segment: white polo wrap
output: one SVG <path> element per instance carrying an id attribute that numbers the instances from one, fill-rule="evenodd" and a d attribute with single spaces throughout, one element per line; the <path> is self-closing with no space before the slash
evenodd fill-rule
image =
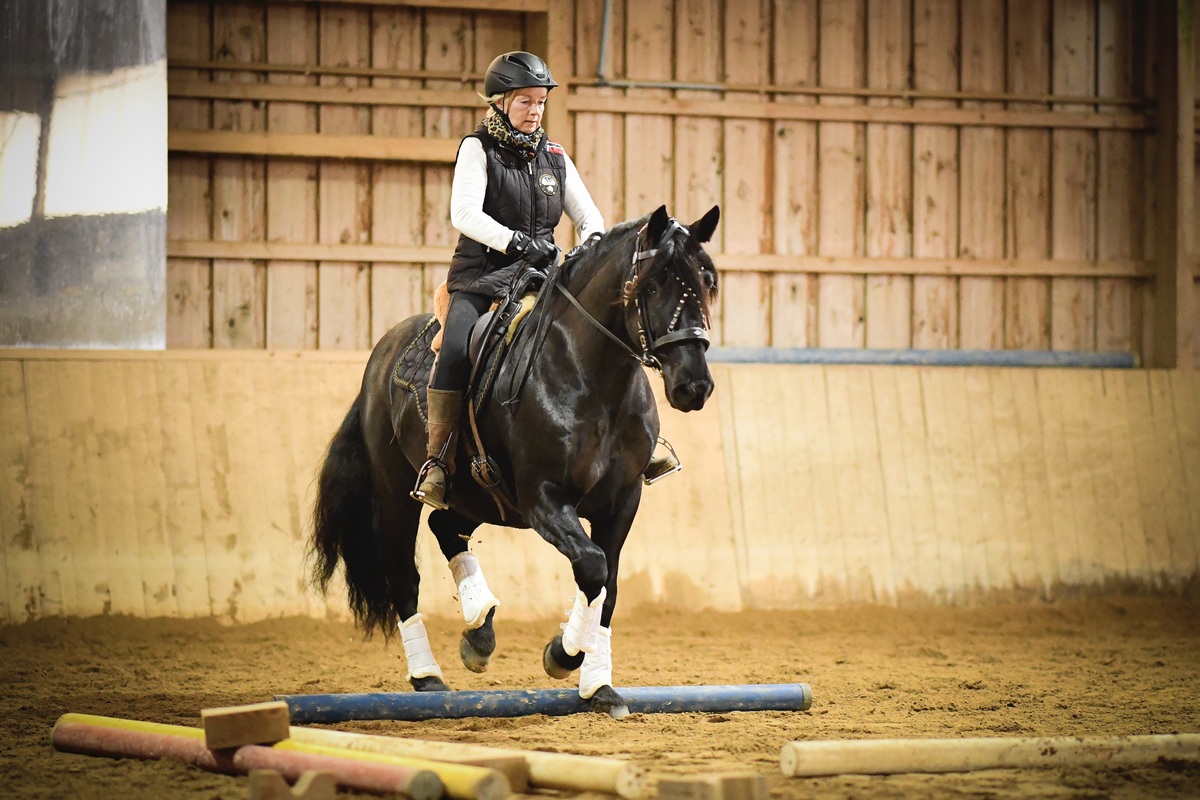
<path id="1" fill-rule="evenodd" d="M 597 650 L 585 654 L 580 673 L 579 694 L 582 699 L 590 699 L 600 687 L 607 685 L 612 686 L 612 671 L 611 628 L 599 627 L 597 637 Z"/>
<path id="2" fill-rule="evenodd" d="M 589 603 L 582 591 L 577 590 L 573 606 L 570 610 L 568 620 L 563 626 L 562 643 L 566 653 L 573 656 L 580 652 L 591 653 L 597 649 L 602 607 L 606 596 L 606 588 L 602 587 L 600 592 L 594 600 Z"/>
<path id="3" fill-rule="evenodd" d="M 476 629 L 483 625 L 489 612 L 500 604 L 489 588 L 475 555 L 469 552 L 464 552 L 457 555 L 449 561 L 449 566 L 456 583 L 464 619 L 469 629 Z"/>
<path id="4" fill-rule="evenodd" d="M 436 676 L 443 679 L 442 672 L 433 655 L 427 632 L 424 625 L 422 615 L 418 613 L 401 623 L 399 627 L 408 668 L 408 679 Z"/>

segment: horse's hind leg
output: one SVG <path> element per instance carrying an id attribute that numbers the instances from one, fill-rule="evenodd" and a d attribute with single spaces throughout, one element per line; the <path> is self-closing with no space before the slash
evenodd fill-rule
<path id="1" fill-rule="evenodd" d="M 477 559 L 468 549 L 467 540 L 479 524 L 450 509 L 433 511 L 429 518 L 429 525 L 447 559 L 456 584 L 466 626 L 460 644 L 460 656 L 465 667 L 477 673 L 486 671 L 496 646 L 493 624 L 495 610 L 499 603 L 489 588 Z"/>

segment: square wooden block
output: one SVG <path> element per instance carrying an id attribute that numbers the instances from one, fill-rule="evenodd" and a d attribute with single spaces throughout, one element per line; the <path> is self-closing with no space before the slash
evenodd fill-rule
<path id="1" fill-rule="evenodd" d="M 766 800 L 769 795 L 765 776 L 749 773 L 728 773 L 726 774 L 712 774 L 686 778 L 661 778 L 658 783 L 658 800 Z"/>
<path id="2" fill-rule="evenodd" d="M 283 700 L 262 703 L 201 710 L 201 714 L 205 735 L 206 746 L 210 749 L 237 747 L 250 744 L 269 744 L 289 738 L 290 717 L 287 704 Z"/>

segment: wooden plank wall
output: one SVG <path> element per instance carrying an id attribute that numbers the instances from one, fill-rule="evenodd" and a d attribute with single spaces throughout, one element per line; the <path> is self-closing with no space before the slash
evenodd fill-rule
<path id="1" fill-rule="evenodd" d="M 586 0 L 522 3 L 505 12 L 371 3 L 242 3 L 225 0 L 172 0 L 168 12 L 172 130 L 337 136 L 371 160 L 305 156 L 207 155 L 181 144 L 171 156 L 169 346 L 352 349 L 368 347 L 394 321 L 426 308 L 456 237 L 447 218 L 453 144 L 477 123 L 477 79 L 495 53 L 514 48 L 548 49 L 561 87 L 552 98 L 550 133 L 567 144 L 609 224 L 667 205 L 685 222 L 720 203 L 724 218 L 711 248 L 724 275 L 715 342 L 733 346 L 1104 350 L 1144 353 L 1151 329 L 1148 188 L 1152 178 L 1152 14 L 1137 0 L 749 0 L 667 0 L 661 3 L 612 2 L 603 82 L 598 79 L 603 3 Z M 280 146 L 298 155 L 316 148 L 309 139 Z M 447 146 L 422 157 L 415 144 L 431 140 Z M 281 71 L 285 65 L 314 65 L 319 73 Z"/>
<path id="2" fill-rule="evenodd" d="M 648 603 L 726 610 L 757 608 L 795 609 L 862 603 L 897 605 L 1014 602 L 1089 592 L 1184 591 L 1200 572 L 1200 373 L 1180 371 L 716 365 L 714 399 L 698 414 L 663 411 L 664 429 L 687 465 L 680 474 L 649 488 L 622 561 L 622 610 Z M 304 558 L 314 479 L 320 460 L 358 385 L 367 353 L 90 353 L 7 351 L 0 353 L 0 624 L 56 615 L 213 616 L 241 622 L 283 615 L 345 615 L 339 587 L 328 602 L 305 591 Z M 566 560 L 531 532 L 484 527 L 473 542 L 510 619 L 557 616 L 573 590 Z M 420 534 L 423 611 L 457 616 L 453 585 L 432 535 Z"/>

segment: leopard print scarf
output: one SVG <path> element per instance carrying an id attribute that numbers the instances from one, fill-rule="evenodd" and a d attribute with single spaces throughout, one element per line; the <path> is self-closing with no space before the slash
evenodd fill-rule
<path id="1" fill-rule="evenodd" d="M 487 132 L 491 136 L 498 142 L 516 152 L 527 161 L 533 161 L 545 135 L 544 129 L 540 127 L 528 135 L 514 128 L 509 122 L 506 115 L 499 112 L 485 116 L 483 123 Z"/>

